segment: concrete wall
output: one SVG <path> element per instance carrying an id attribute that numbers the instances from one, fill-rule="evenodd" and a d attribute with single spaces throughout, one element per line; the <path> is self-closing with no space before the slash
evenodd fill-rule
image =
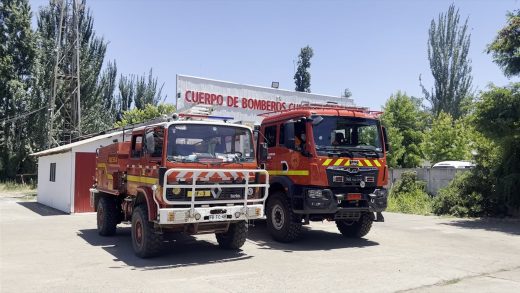
<path id="1" fill-rule="evenodd" d="M 38 160 L 38 177 L 37 200 L 40 203 L 67 213 L 71 213 L 73 188 L 72 182 L 73 178 L 72 159 L 72 154 L 69 150 L 69 152 L 47 156 L 39 157 Z M 56 163 L 55 183 L 50 181 L 50 163 Z"/>
<path id="2" fill-rule="evenodd" d="M 418 180 L 426 181 L 426 190 L 429 194 L 436 195 L 440 189 L 448 185 L 457 173 L 470 171 L 467 169 L 440 168 L 412 168 L 408 169 L 402 168 L 397 169 L 389 169 L 389 183 L 390 187 L 394 184 L 396 180 L 400 179 L 403 173 L 409 171 L 416 171 Z"/>

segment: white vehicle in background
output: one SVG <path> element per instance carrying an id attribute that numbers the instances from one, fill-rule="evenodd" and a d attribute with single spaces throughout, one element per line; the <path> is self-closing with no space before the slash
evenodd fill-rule
<path id="1" fill-rule="evenodd" d="M 442 161 L 433 165 L 432 168 L 445 168 L 464 169 L 470 169 L 475 167 L 475 164 L 471 162 L 465 161 Z"/>

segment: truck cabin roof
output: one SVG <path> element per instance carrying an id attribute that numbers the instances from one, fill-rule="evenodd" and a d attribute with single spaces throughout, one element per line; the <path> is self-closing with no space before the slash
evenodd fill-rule
<path id="1" fill-rule="evenodd" d="M 297 117 L 308 117 L 312 115 L 333 116 L 357 117 L 361 118 L 374 119 L 378 119 L 382 112 L 368 110 L 364 108 L 344 107 L 305 107 L 296 109 L 277 111 L 279 112 L 271 112 L 259 115 L 265 117 L 261 124 L 286 120 Z"/>

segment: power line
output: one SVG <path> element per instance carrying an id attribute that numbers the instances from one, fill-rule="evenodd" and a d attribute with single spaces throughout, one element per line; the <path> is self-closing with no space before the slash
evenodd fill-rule
<path id="1" fill-rule="evenodd" d="M 47 108 L 47 106 L 44 106 L 35 110 L 18 115 L 14 117 L 9 118 L 9 117 L 6 118 L 2 120 L 0 120 L 1 125 L 2 124 L 17 120 L 31 115 L 42 110 Z"/>

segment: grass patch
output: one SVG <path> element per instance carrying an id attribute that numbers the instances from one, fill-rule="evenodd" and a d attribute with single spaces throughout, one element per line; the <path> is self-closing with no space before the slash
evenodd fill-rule
<path id="1" fill-rule="evenodd" d="M 32 194 L 36 195 L 36 186 L 27 184 L 23 184 L 17 183 L 13 181 L 7 181 L 3 182 L 0 182 L 0 192 L 3 193 L 23 193 Z"/>
<path id="2" fill-rule="evenodd" d="M 433 200 L 425 191 L 425 182 L 417 181 L 415 172 L 406 172 L 402 174 L 401 179 L 396 182 L 389 194 L 387 211 L 392 212 L 423 215 L 432 215 Z"/>

